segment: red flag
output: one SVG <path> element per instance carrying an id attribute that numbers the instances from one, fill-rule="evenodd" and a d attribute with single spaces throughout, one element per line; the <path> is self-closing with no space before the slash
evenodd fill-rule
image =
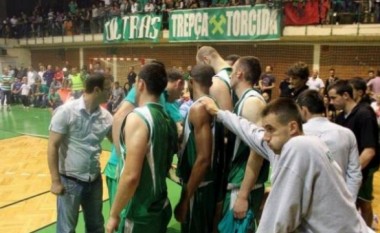
<path id="1" fill-rule="evenodd" d="M 285 23 L 286 26 L 291 25 L 304 25 L 317 24 L 320 22 L 319 5 L 319 1 L 317 0 L 305 0 L 301 2 L 297 0 L 296 4 L 293 2 L 288 2 L 284 3 Z"/>

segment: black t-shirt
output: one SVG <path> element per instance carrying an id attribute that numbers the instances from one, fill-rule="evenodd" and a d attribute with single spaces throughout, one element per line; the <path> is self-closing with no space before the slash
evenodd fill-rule
<path id="1" fill-rule="evenodd" d="M 364 177 L 369 168 L 375 168 L 379 166 L 380 160 L 378 137 L 379 137 L 378 130 L 376 115 L 372 108 L 368 104 L 364 103 L 358 103 L 354 108 L 349 115 L 345 118 L 344 112 L 340 113 L 336 118 L 336 123 L 352 130 L 356 138 L 358 147 L 359 156 L 365 148 L 375 148 L 375 157 L 371 161 L 367 167 L 363 171 Z"/>
<path id="2" fill-rule="evenodd" d="M 136 80 L 136 73 L 134 71 L 130 71 L 132 72 L 129 72 L 128 77 L 128 81 L 130 89 L 131 89 Z"/>
<path id="3" fill-rule="evenodd" d="M 294 89 L 292 89 L 291 96 L 292 99 L 296 101 L 298 97 L 303 91 L 308 90 L 308 86 L 304 85 L 304 86 L 296 90 Z"/>
<path id="4" fill-rule="evenodd" d="M 280 92 L 280 97 L 291 97 L 292 88 L 291 90 L 290 85 L 290 83 L 288 81 L 284 80 L 280 83 L 279 87 L 280 89 L 281 94 Z"/>

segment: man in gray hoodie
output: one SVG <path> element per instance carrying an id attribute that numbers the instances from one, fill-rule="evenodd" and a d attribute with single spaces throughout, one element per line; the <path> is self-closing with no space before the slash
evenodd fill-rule
<path id="1" fill-rule="evenodd" d="M 212 102 L 204 101 L 207 110 L 226 126 L 230 130 L 242 139 L 249 146 L 271 162 L 272 168 L 272 174 L 271 178 L 272 188 L 264 208 L 257 232 L 261 233 L 274 232 L 328 232 L 363 233 L 368 232 L 366 225 L 356 210 L 354 200 L 347 188 L 338 165 L 333 159 L 326 145 L 317 137 L 303 135 L 302 126 L 302 120 L 296 104 L 292 100 L 285 98 L 280 98 L 267 105 L 262 112 L 262 128 L 228 111 L 222 111 Z"/>

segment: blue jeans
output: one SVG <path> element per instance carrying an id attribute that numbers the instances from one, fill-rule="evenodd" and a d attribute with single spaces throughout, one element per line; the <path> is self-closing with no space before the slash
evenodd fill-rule
<path id="1" fill-rule="evenodd" d="M 58 216 L 57 223 L 57 233 L 74 233 L 78 219 L 80 205 L 82 208 L 84 217 L 86 232 L 90 233 L 104 233 L 104 219 L 102 213 L 102 193 L 103 195 L 102 178 L 100 174 L 98 178 L 92 182 L 84 182 L 65 177 L 61 175 L 61 182 L 65 189 L 64 194 L 58 196 L 57 203 Z"/>

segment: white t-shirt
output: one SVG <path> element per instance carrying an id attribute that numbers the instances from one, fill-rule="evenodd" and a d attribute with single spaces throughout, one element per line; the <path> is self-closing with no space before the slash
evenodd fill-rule
<path id="1" fill-rule="evenodd" d="M 31 85 L 35 84 L 36 78 L 39 76 L 37 76 L 38 74 L 34 71 L 28 71 L 27 74 L 28 85 Z"/>
<path id="2" fill-rule="evenodd" d="M 324 83 L 321 78 L 317 77 L 315 80 L 313 77 L 309 77 L 309 78 L 306 84 L 309 88 L 310 89 L 319 91 L 320 89 L 325 87 Z"/>
<path id="3" fill-rule="evenodd" d="M 20 88 L 21 90 L 21 95 L 28 96 L 31 88 L 29 85 L 24 83 Z"/>

